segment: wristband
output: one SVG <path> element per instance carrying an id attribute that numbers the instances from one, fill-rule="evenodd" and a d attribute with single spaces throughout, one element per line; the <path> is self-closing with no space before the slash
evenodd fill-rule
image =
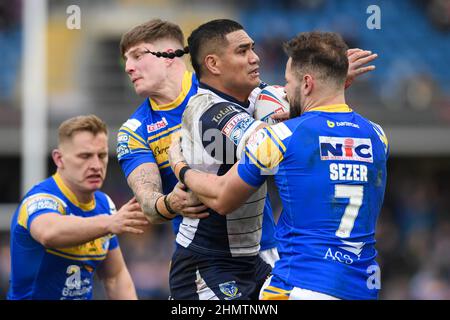
<path id="1" fill-rule="evenodd" d="M 179 181 L 187 187 L 186 183 L 185 182 L 185 175 L 187 171 L 191 169 L 192 168 L 188 165 L 185 166 L 180 170 L 179 175 Z"/>
<path id="2" fill-rule="evenodd" d="M 172 209 L 168 200 L 168 195 L 165 195 L 163 199 L 164 201 L 164 205 L 165 203 L 166 208 L 170 214 L 175 215 L 179 214 L 178 213 Z"/>
<path id="3" fill-rule="evenodd" d="M 160 213 L 158 209 L 157 204 L 158 200 L 162 197 L 163 197 L 165 196 L 160 196 L 155 202 L 155 210 L 158 215 L 164 219 L 168 221 L 172 220 L 174 218 L 169 218 Z"/>

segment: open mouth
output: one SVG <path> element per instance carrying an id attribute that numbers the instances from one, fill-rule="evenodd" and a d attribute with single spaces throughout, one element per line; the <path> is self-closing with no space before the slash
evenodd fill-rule
<path id="1" fill-rule="evenodd" d="M 257 77 L 260 75 L 259 72 L 259 68 L 257 69 L 252 70 L 249 74 L 252 76 Z"/>
<path id="2" fill-rule="evenodd" d="M 87 180 L 93 182 L 97 182 L 102 181 L 103 178 L 102 177 L 100 174 L 93 174 L 88 176 L 87 175 Z"/>

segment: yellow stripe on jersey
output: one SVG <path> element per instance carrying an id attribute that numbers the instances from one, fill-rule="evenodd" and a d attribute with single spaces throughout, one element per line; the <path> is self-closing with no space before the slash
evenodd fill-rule
<path id="1" fill-rule="evenodd" d="M 132 136 L 130 134 L 128 142 L 128 147 L 130 150 L 143 149 L 148 149 L 148 146 L 139 141 Z"/>
<path id="2" fill-rule="evenodd" d="M 178 129 L 181 128 L 182 124 L 179 124 L 159 133 L 155 135 L 151 136 L 148 137 L 148 141 L 151 142 L 151 141 L 156 139 L 162 136 Z"/>
<path id="3" fill-rule="evenodd" d="M 371 121 L 371 123 L 375 131 L 384 145 L 385 147 L 385 151 L 387 154 L 387 150 L 389 146 L 389 143 L 387 137 L 384 132 L 384 131 L 381 126 Z"/>
<path id="4" fill-rule="evenodd" d="M 149 97 L 150 104 L 152 109 L 156 111 L 168 111 L 176 108 L 183 102 L 190 90 L 192 85 L 192 73 L 188 71 L 185 71 L 182 82 L 182 91 L 178 97 L 173 101 L 167 104 L 161 105 L 156 104 L 156 102 L 150 98 Z"/>
<path id="5" fill-rule="evenodd" d="M 283 154 L 279 148 L 279 144 L 274 142 L 271 137 L 266 136 L 263 140 L 259 142 L 256 148 L 247 147 L 247 155 L 251 154 L 250 158 L 253 163 L 262 169 L 272 169 L 276 167 L 283 159 Z M 261 168 L 258 164 L 259 163 L 263 168 Z M 255 162 L 255 158 L 256 159 L 258 163 Z"/>
<path id="6" fill-rule="evenodd" d="M 29 216 L 38 210 L 47 209 L 55 210 L 62 214 L 62 215 L 66 214 L 65 209 L 65 205 L 63 201 L 57 197 L 51 194 L 44 193 L 40 193 L 31 196 L 24 200 L 20 207 L 18 217 L 18 224 L 27 229 L 27 225 Z M 46 207 L 45 202 L 49 203 Z"/>
<path id="7" fill-rule="evenodd" d="M 76 196 L 64 183 L 59 173 L 54 173 L 53 177 L 58 187 L 61 191 L 74 205 L 78 207 L 84 211 L 90 211 L 92 210 L 96 207 L 95 196 L 90 202 L 86 203 L 82 203 L 78 200 Z"/>
<path id="8" fill-rule="evenodd" d="M 285 290 L 272 286 L 267 286 L 263 291 L 261 300 L 288 300 L 291 292 L 291 290 Z"/>
<path id="9" fill-rule="evenodd" d="M 106 255 L 98 257 L 76 257 L 62 253 L 49 249 L 47 249 L 46 252 L 55 255 L 68 259 L 79 261 L 89 261 L 93 260 L 100 261 L 105 259 L 106 257 Z"/>
<path id="10" fill-rule="evenodd" d="M 320 106 L 313 108 L 307 111 L 313 111 L 332 112 L 352 112 L 352 109 L 346 104 L 333 104 L 335 105 L 330 105 Z"/>
<path id="11" fill-rule="evenodd" d="M 66 248 L 48 248 L 45 250 L 49 253 L 60 256 L 66 258 L 80 261 L 93 260 L 101 260 L 105 259 L 109 248 L 105 245 L 109 238 L 109 236 L 105 236 L 86 243 L 78 246 Z"/>
<path id="12" fill-rule="evenodd" d="M 388 149 L 389 144 L 388 140 L 385 134 L 383 133 L 385 132 L 380 133 L 379 134 L 377 130 L 377 132 L 379 137 L 384 144 L 387 151 L 387 147 Z"/>
<path id="13" fill-rule="evenodd" d="M 132 137 L 138 141 L 143 144 L 145 144 L 145 140 L 141 137 L 137 135 L 137 133 L 126 127 L 122 126 L 119 130 L 119 133 L 118 136 L 125 133 L 121 132 L 120 131 L 124 131 L 130 135 Z"/>
<path id="14" fill-rule="evenodd" d="M 284 153 L 286 151 L 286 147 L 285 146 L 279 138 L 277 134 L 275 134 L 275 133 L 271 127 L 267 127 L 267 129 L 270 133 L 272 138 L 275 139 L 275 140 L 281 148 Z"/>
<path id="15" fill-rule="evenodd" d="M 170 163 L 169 163 L 162 165 L 158 167 L 160 170 L 164 169 L 168 167 L 170 167 Z"/>
<path id="16" fill-rule="evenodd" d="M 386 151 L 389 145 L 389 143 L 387 137 L 384 135 L 379 135 L 380 138 L 384 144 L 385 146 Z"/>

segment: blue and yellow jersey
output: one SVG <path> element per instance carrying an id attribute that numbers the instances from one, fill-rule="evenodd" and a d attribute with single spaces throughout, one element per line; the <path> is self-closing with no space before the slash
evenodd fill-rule
<path id="1" fill-rule="evenodd" d="M 164 195 L 170 193 L 178 181 L 171 168 L 168 159 L 168 149 L 175 134 L 178 133 L 181 127 L 181 118 L 189 99 L 197 92 L 198 82 L 195 74 L 186 71 L 182 83 L 182 91 L 176 100 L 166 105 L 158 105 L 150 98 L 145 101 L 121 127 L 118 134 L 117 151 L 117 156 L 122 169 L 126 177 L 137 167 L 144 163 L 153 163 L 157 164 L 160 172 L 163 190 Z M 181 217 L 177 216 L 173 221 L 174 231 L 177 232 Z"/>
<path id="2" fill-rule="evenodd" d="M 116 210 L 114 204 L 108 196 L 100 191 L 96 191 L 94 199 L 89 203 L 80 203 L 75 196 L 63 182 L 58 173 L 33 187 L 25 196 L 13 216 L 11 226 L 11 265 L 10 286 L 7 298 L 12 300 L 21 299 L 92 299 L 93 274 L 95 270 L 106 257 L 108 252 L 118 247 L 118 241 L 115 235 L 105 236 L 75 247 L 55 248 L 44 247 L 30 235 L 30 226 L 38 216 L 49 213 L 54 213 L 62 215 L 73 215 L 86 218 L 104 214 L 112 214 Z"/>
<path id="3" fill-rule="evenodd" d="M 342 104 L 315 108 L 299 117 L 261 130 L 250 138 L 238 169 L 239 176 L 248 184 L 257 187 L 263 183 L 268 175 L 273 174 L 283 205 L 283 210 L 278 221 L 276 235 L 280 257 L 273 271 L 273 275 L 287 284 L 279 288 L 270 288 L 273 293 L 283 293 L 293 286 L 320 292 L 343 299 L 377 299 L 380 285 L 374 238 L 376 223 L 383 202 L 387 173 L 386 166 L 389 150 L 387 138 L 380 126 L 369 121 Z"/>

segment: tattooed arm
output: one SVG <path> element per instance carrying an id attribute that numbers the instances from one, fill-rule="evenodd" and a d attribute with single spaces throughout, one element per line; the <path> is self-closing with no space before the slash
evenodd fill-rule
<path id="1" fill-rule="evenodd" d="M 159 169 L 155 163 L 143 163 L 134 169 L 128 177 L 127 181 L 148 220 L 154 224 L 160 224 L 172 219 L 176 216 L 169 211 L 178 213 L 191 218 L 203 218 L 209 215 L 205 212 L 207 208 L 201 203 L 193 193 L 184 191 L 182 188 L 178 187 L 166 196 L 164 196 L 162 189 L 162 183 Z M 167 196 L 166 201 L 169 205 L 168 209 L 163 198 Z M 156 209 L 157 205 L 158 213 Z"/>
<path id="2" fill-rule="evenodd" d="M 137 200 L 140 205 L 142 210 L 150 222 L 155 224 L 164 222 L 172 218 L 168 215 L 166 220 L 156 212 L 155 207 L 156 201 L 163 196 L 162 189 L 162 184 L 160 174 L 157 165 L 153 163 L 144 163 L 135 168 L 130 174 L 127 179 L 128 184 L 133 191 Z"/>

